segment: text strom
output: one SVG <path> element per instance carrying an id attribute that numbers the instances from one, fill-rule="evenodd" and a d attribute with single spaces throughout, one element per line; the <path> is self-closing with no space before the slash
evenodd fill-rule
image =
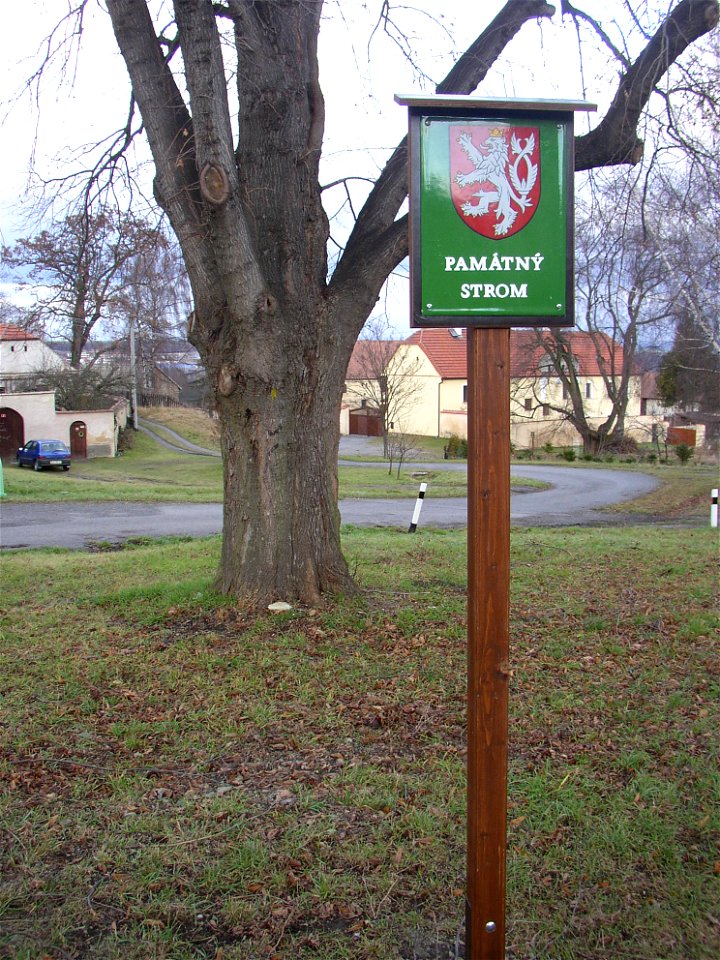
<path id="1" fill-rule="evenodd" d="M 518 298 L 523 299 L 527 298 L 528 294 L 528 283 L 517 284 L 511 283 L 512 284 L 500 283 L 496 284 L 486 283 L 463 283 L 460 289 L 460 295 L 462 299 L 476 298 L 506 299 L 510 298 L 514 299 Z"/>

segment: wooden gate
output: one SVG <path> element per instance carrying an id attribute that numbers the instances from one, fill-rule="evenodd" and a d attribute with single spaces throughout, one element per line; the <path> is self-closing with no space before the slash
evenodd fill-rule
<path id="1" fill-rule="evenodd" d="M 667 441 L 669 445 L 677 446 L 683 444 L 692 447 L 696 446 L 697 436 L 695 427 L 684 427 L 671 425 L 668 429 L 667 434 Z"/>
<path id="2" fill-rule="evenodd" d="M 382 419 L 379 413 L 373 409 L 365 408 L 361 408 L 350 412 L 349 417 L 349 431 L 350 435 L 358 435 L 363 436 L 378 437 L 382 436 Z"/>
<path id="3" fill-rule="evenodd" d="M 14 457 L 18 448 L 24 446 L 24 423 L 22 415 L 12 408 L 0 407 L 0 458 Z"/>
<path id="4" fill-rule="evenodd" d="M 85 422 L 81 421 L 76 421 L 71 424 L 70 431 L 70 447 L 73 458 L 85 459 L 87 455 L 87 428 Z"/>

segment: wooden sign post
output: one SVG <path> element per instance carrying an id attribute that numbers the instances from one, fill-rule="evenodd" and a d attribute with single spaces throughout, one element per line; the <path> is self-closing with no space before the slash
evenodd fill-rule
<path id="1" fill-rule="evenodd" d="M 507 771 L 509 657 L 510 511 L 510 329 L 478 330 L 468 329 L 468 585 L 467 774 L 467 876 L 466 957 L 481 960 L 504 957 L 505 927 Z"/>
<path id="2" fill-rule="evenodd" d="M 468 327 L 468 534 L 467 869 L 466 960 L 504 960 L 507 820 L 510 540 L 510 327 L 572 326 L 573 320 L 573 111 L 595 109 L 585 102 L 480 100 L 471 97 L 395 97 L 410 110 L 410 230 L 412 325 L 418 327 Z"/>

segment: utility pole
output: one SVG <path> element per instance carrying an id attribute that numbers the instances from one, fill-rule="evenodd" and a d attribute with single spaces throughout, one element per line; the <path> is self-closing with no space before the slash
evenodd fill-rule
<path id="1" fill-rule="evenodd" d="M 133 427 L 137 432 L 138 428 L 138 416 L 137 377 L 135 331 L 133 319 L 129 320 L 130 370 L 131 392 L 131 406 Z"/>

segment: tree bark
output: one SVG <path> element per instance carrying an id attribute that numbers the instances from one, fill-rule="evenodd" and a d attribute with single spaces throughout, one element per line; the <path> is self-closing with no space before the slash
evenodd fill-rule
<path id="1" fill-rule="evenodd" d="M 221 400 L 222 446 L 225 468 L 225 505 L 223 546 L 218 585 L 224 592 L 241 595 L 255 602 L 298 599 L 317 604 L 324 593 L 348 592 L 352 587 L 339 547 L 340 516 L 337 504 L 337 452 L 339 439 L 338 392 L 342 391 L 337 363 L 322 351 L 314 363 L 293 360 L 275 386 L 268 389 L 267 381 L 246 382 Z M 288 343 L 288 353 L 297 345 Z"/>

